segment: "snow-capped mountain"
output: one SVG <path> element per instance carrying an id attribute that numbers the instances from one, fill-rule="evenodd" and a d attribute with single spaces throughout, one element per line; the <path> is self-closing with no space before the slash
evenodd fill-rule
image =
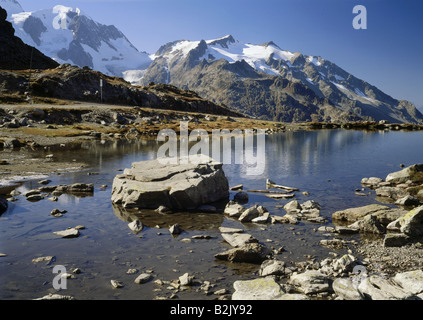
<path id="1" fill-rule="evenodd" d="M 251 115 L 268 119 L 286 121 L 329 121 L 356 120 L 387 120 L 395 122 L 414 122 L 423 123 L 423 115 L 409 102 L 396 100 L 370 84 L 355 77 L 333 63 L 320 57 L 295 53 L 282 49 L 274 43 L 270 42 L 259 45 L 241 43 L 230 35 L 213 40 L 190 41 L 184 40 L 172 42 L 163 46 L 152 56 L 154 60 L 141 79 L 141 85 L 151 81 L 168 83 L 184 88 L 193 90 L 213 101 L 226 105 L 235 110 L 245 112 Z"/>
<path id="2" fill-rule="evenodd" d="M 1 0 L 0 5 L 11 9 L 7 19 L 13 24 L 16 36 L 20 37 L 25 43 L 35 47 L 48 56 L 61 63 L 70 63 L 81 67 L 87 66 L 104 74 L 123 77 L 128 70 L 144 70 L 152 62 L 148 54 L 137 50 L 125 36 L 122 32 L 112 25 L 105 25 L 95 21 L 79 9 L 58 5 L 52 8 L 28 12 L 23 11 L 18 2 L 14 0 Z"/>
<path id="3" fill-rule="evenodd" d="M 406 122 L 423 123 L 423 115 L 409 101 L 400 101 L 386 94 L 374 86 L 354 76 L 333 63 L 321 57 L 307 55 L 282 49 L 272 41 L 259 45 L 239 42 L 230 35 L 218 39 L 195 41 L 182 40 L 169 43 L 163 46 L 153 55 L 138 51 L 125 36 L 122 32 L 112 25 L 105 25 L 95 21 L 79 9 L 58 5 L 52 8 L 29 12 L 25 12 L 16 0 L 0 0 L 0 5 L 9 11 L 8 19 L 13 25 L 16 35 L 29 45 L 35 47 L 45 54 L 60 63 L 71 63 L 81 67 L 86 66 L 109 75 L 119 76 L 132 83 L 145 85 L 151 82 L 172 84 L 181 88 L 194 90 L 203 97 L 236 111 L 263 118 L 278 121 L 340 121 L 363 120 L 387 120 L 393 122 Z"/>

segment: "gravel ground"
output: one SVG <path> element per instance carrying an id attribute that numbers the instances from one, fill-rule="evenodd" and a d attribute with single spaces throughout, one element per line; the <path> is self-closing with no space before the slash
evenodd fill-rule
<path id="1" fill-rule="evenodd" d="M 357 248 L 357 252 L 363 256 L 369 264 L 368 267 L 372 272 L 389 275 L 393 275 L 398 272 L 404 272 L 419 269 L 423 269 L 423 244 L 418 242 L 400 247 L 384 247 L 382 240 L 373 241 L 365 241 Z"/>

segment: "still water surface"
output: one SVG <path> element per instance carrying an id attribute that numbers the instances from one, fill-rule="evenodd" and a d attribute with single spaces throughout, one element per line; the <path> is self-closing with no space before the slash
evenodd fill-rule
<path id="1" fill-rule="evenodd" d="M 52 176 L 50 185 L 94 182 L 95 190 L 93 197 L 60 196 L 56 203 L 46 199 L 38 202 L 29 202 L 21 195 L 0 218 L 0 253 L 5 253 L 6 257 L 0 257 L 0 299 L 32 299 L 56 292 L 53 287 L 53 266 L 62 264 L 69 272 L 76 267 L 82 271 L 67 281 L 67 289 L 58 293 L 81 299 L 134 299 L 149 300 L 158 297 L 169 297 L 173 291 L 152 281 L 139 285 L 133 282 L 140 272 L 151 271 L 154 280 L 172 281 L 189 271 L 199 282 L 210 281 L 216 290 L 226 288 L 231 294 L 233 281 L 257 278 L 258 265 L 232 264 L 214 260 L 214 254 L 230 249 L 217 231 L 220 226 L 242 228 L 267 246 L 286 249 L 278 258 L 288 263 L 307 260 L 306 255 L 313 255 L 319 260 L 328 256 L 329 252 L 344 253 L 321 247 L 318 242 L 326 237 L 315 230 L 321 225 L 303 221 L 298 225 L 269 225 L 245 224 L 218 214 L 194 214 L 180 213 L 166 216 L 147 211 L 126 212 L 112 206 L 110 199 L 113 178 L 123 169 L 129 167 L 132 162 L 155 159 L 159 145 L 154 140 L 144 141 L 110 141 L 102 144 L 98 142 L 83 143 L 80 150 L 54 152 L 57 160 L 85 160 L 89 165 L 86 171 Z M 266 170 L 261 176 L 247 176 L 243 167 L 235 164 L 224 165 L 224 170 L 231 186 L 243 183 L 244 189 L 261 190 L 266 189 L 266 179 L 270 178 L 278 184 L 299 188 L 295 198 L 301 202 L 313 199 L 322 205 L 321 214 L 328 219 L 327 225 L 331 225 L 331 216 L 334 211 L 378 202 L 373 193 L 366 197 L 354 195 L 363 177 L 385 177 L 388 173 L 400 170 L 400 164 L 409 165 L 423 162 L 423 132 L 377 132 L 336 130 L 286 132 L 266 137 Z M 250 193 L 249 206 L 260 204 L 276 215 L 284 215 L 284 211 L 278 207 L 291 200 L 271 200 L 263 194 Z M 62 239 L 52 233 L 79 225 L 86 226 L 77 239 Z M 198 292 L 199 286 L 195 286 L 190 290 L 176 293 L 179 299 L 212 299 L 217 297 Z M 135 215 L 146 225 L 139 235 L 132 234 L 127 225 Z M 39 187 L 38 181 L 27 181 L 16 189 L 22 193 Z M 167 228 L 177 222 L 186 231 L 177 237 L 172 237 Z M 31 259 L 52 255 L 56 259 L 48 266 L 45 262 L 33 263 Z M 57 219 L 49 214 L 55 208 L 68 212 Z M 113 289 L 109 283 L 113 279 L 123 282 L 123 288 Z M 213 238 L 207 240 L 191 239 L 195 235 L 208 235 Z M 127 274 L 128 269 L 138 269 L 138 274 Z M 351 236 L 347 239 L 360 240 L 359 236 Z M 301 195 L 303 191 L 309 192 L 308 196 Z M 100 185 L 108 185 L 104 191 Z"/>

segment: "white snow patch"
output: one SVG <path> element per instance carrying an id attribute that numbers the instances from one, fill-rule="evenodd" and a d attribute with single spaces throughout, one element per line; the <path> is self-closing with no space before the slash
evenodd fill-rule
<path id="1" fill-rule="evenodd" d="M 280 75 L 279 71 L 273 68 L 266 63 L 271 56 L 275 59 L 283 60 L 288 62 L 293 57 L 293 53 L 280 49 L 273 45 L 262 46 L 264 45 L 243 44 L 238 41 L 225 43 L 228 45 L 224 47 L 217 41 L 227 38 L 228 36 L 212 40 L 207 40 L 207 49 L 204 55 L 199 58 L 199 60 L 205 59 L 209 60 L 212 56 L 215 60 L 224 59 L 230 63 L 234 63 L 238 61 L 244 60 L 252 67 L 257 70 L 273 75 Z M 177 42 L 168 53 L 163 56 L 169 63 L 175 59 L 184 57 L 192 50 L 198 47 L 200 41 L 189 41 L 186 40 Z M 151 58 L 156 59 L 157 55 L 152 55 Z"/>
<path id="2" fill-rule="evenodd" d="M 306 79 L 310 84 L 315 85 L 315 84 L 308 76 Z"/>
<path id="3" fill-rule="evenodd" d="M 146 70 L 128 70 L 123 72 L 123 76 L 124 80 L 129 82 L 133 85 L 138 85 L 144 74 L 145 74 Z"/>
<path id="4" fill-rule="evenodd" d="M 318 57 L 310 56 L 308 56 L 307 59 L 308 62 L 311 63 L 312 63 L 317 66 L 321 66 L 322 63 L 320 61 Z"/>
<path id="5" fill-rule="evenodd" d="M 354 89 L 354 92 L 348 89 L 344 86 L 335 82 L 331 81 L 337 88 L 341 90 L 351 99 L 356 100 L 360 100 L 360 98 L 363 98 L 370 102 L 374 103 L 378 102 L 377 101 L 368 97 L 361 91 L 357 88 Z"/>

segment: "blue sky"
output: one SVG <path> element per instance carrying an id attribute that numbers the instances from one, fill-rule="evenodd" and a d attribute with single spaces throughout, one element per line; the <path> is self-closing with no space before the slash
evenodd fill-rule
<path id="1" fill-rule="evenodd" d="M 162 45 L 171 41 L 183 39 L 192 40 L 213 39 L 232 34 L 238 41 L 260 44 L 271 40 L 286 50 L 320 56 L 333 62 L 354 75 L 374 85 L 395 98 L 408 100 L 423 108 L 423 1 L 419 0 L 227 0 L 206 1 L 202 0 L 94 0 L 78 1 L 56 0 L 18 0 L 26 11 L 52 7 L 57 4 L 78 7 L 95 20 L 104 24 L 115 24 L 139 50 L 153 53 Z M 367 30 L 354 30 L 352 23 L 354 18 L 353 9 L 357 5 L 364 5 L 367 9 Z"/>

